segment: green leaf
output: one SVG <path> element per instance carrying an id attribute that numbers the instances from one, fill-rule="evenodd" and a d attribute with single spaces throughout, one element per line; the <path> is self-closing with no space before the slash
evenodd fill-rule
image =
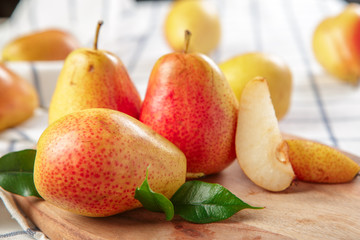
<path id="1" fill-rule="evenodd" d="M 6 171 L 18 171 L 33 172 L 34 163 L 36 154 L 36 150 L 32 149 L 27 149 L 19 151 L 8 153 L 0 158 L 0 170 L 1 172 Z"/>
<path id="2" fill-rule="evenodd" d="M 246 208 L 256 209 L 260 209 L 263 207 L 254 207 L 244 202 L 224 187 L 218 184 L 208 183 L 200 181 L 189 181 L 181 186 L 171 199 L 171 201 L 174 205 L 175 213 L 179 215 L 186 220 L 195 223 L 209 223 L 223 220 L 228 218 L 239 211 Z"/>
<path id="3" fill-rule="evenodd" d="M 166 216 L 166 220 L 170 221 L 173 218 L 174 214 L 174 207 L 170 200 L 168 199 L 163 195 L 159 193 L 152 191 L 148 183 L 148 170 L 147 168 L 146 177 L 144 181 L 141 186 L 136 189 L 135 194 L 135 199 L 139 200 L 145 209 L 156 212 L 164 212 Z"/>
<path id="4" fill-rule="evenodd" d="M 9 153 L 5 155 L 0 158 L 0 186 L 7 191 L 24 196 L 35 196 L 40 197 L 35 187 L 33 179 L 33 170 L 36 153 L 36 150 L 31 149 L 27 149 L 21 151 Z"/>

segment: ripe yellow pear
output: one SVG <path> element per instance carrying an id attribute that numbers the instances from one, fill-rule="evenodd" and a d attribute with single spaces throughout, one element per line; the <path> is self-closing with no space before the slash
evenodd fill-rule
<path id="1" fill-rule="evenodd" d="M 283 140 L 273 106 L 271 100 L 268 85 L 265 78 L 258 77 L 251 80 L 245 87 L 240 100 L 240 103 L 236 133 L 236 155 L 240 166 L 247 177 L 258 186 L 270 191 L 282 191 L 289 187 L 293 181 L 295 175 L 289 160 L 287 143 Z"/>
<path id="2" fill-rule="evenodd" d="M 342 183 L 351 181 L 360 172 L 360 165 L 347 156 L 339 151 L 329 146 L 311 141 L 298 139 L 287 140 L 289 148 L 289 159 L 296 175 L 297 179 L 304 181 L 320 183 Z"/>
<path id="3" fill-rule="evenodd" d="M 49 126 L 42 134 L 37 145 L 37 151 L 34 168 L 34 183 L 39 194 L 47 201 L 61 208 L 81 215 L 97 217 L 109 216 L 142 206 L 134 197 L 135 190 L 144 180 L 149 166 L 149 174 L 148 178 L 149 184 L 154 191 L 162 193 L 169 199 L 186 180 L 186 159 L 183 153 L 173 144 L 137 120 L 121 112 L 109 109 L 97 109 L 93 108 L 75 112 L 65 116 Z"/>
<path id="4" fill-rule="evenodd" d="M 49 124 L 63 116 L 72 112 L 89 108 L 107 108 L 117 110 L 126 113 L 133 117 L 138 118 L 141 105 L 141 98 L 135 86 L 131 80 L 125 67 L 119 58 L 110 52 L 97 49 L 97 40 L 101 23 L 99 23 L 96 33 L 94 48 L 80 48 L 72 52 L 66 59 L 58 79 L 57 83 L 49 108 Z"/>
<path id="5" fill-rule="evenodd" d="M 40 61 L 63 60 L 67 57 L 68 54 L 80 46 L 77 40 L 73 35 L 68 32 L 58 29 L 48 29 L 46 30 L 40 31 L 28 34 L 17 38 L 13 40 L 4 46 L 2 53 L 2 61 Z"/>
<path id="6" fill-rule="evenodd" d="M 204 0 L 180 0 L 174 2 L 165 20 L 164 31 L 167 42 L 174 51 L 182 51 L 184 47 L 184 34 L 185 30 L 189 30 L 192 34 L 192 39 L 187 52 L 199 52 L 205 54 L 211 53 L 219 44 L 221 35 L 221 27 L 219 17 L 216 8 L 212 5 L 210 1 Z"/>
<path id="7" fill-rule="evenodd" d="M 290 70 L 283 60 L 276 56 L 259 52 L 251 52 L 243 54 L 234 57 L 219 64 L 220 69 L 221 69 L 238 99 L 240 100 L 242 92 L 246 84 L 255 77 L 263 77 L 267 80 L 271 96 L 272 101 L 275 111 L 278 120 L 282 119 L 288 111 L 291 103 L 292 83 L 292 75 Z"/>
<path id="8" fill-rule="evenodd" d="M 0 131 L 10 127 L 16 126 L 29 118 L 33 115 L 34 110 L 38 107 L 39 103 L 37 93 L 33 86 L 31 84 L 9 69 L 2 63 L 0 63 Z"/>
<path id="9" fill-rule="evenodd" d="M 235 160 L 235 135 L 238 104 L 235 96 L 226 80 L 217 65 L 206 55 L 198 53 L 188 53 L 186 51 L 167 54 L 158 59 L 151 73 L 146 94 L 139 119 L 179 147 L 187 157 L 188 177 L 195 177 L 217 173 L 222 170 Z M 190 36 L 187 31 L 187 44 Z"/>

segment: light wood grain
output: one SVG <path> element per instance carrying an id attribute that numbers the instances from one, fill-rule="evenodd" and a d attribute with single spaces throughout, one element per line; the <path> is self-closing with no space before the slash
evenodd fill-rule
<path id="1" fill-rule="evenodd" d="M 208 224 L 192 224 L 175 217 L 171 222 L 164 221 L 164 215 L 160 213 L 154 213 L 141 209 L 131 211 L 111 217 L 103 218 L 91 218 L 78 216 L 57 208 L 42 200 L 30 197 L 25 198 L 13 195 L 19 206 L 32 221 L 48 236 L 53 240 L 61 239 L 82 240 L 87 239 L 91 240 L 96 239 L 304 239 L 309 240 L 314 239 L 360 239 L 360 181 L 359 177 L 347 184 L 314 184 L 295 181 L 290 188 L 280 193 L 271 193 L 256 186 L 245 176 L 236 161 L 221 173 L 202 180 L 219 183 L 227 188 L 247 203 L 256 206 L 265 206 L 263 210 L 242 210 L 230 218 L 221 222 Z M 360 157 L 351 156 L 355 161 L 360 162 Z"/>

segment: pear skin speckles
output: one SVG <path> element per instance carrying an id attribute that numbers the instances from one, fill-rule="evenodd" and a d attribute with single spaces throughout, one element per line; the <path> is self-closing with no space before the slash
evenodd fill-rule
<path id="1" fill-rule="evenodd" d="M 186 159 L 183 153 L 173 144 L 139 121 L 123 113 L 108 109 L 88 109 L 67 115 L 50 125 L 43 133 L 38 141 L 37 152 L 34 169 L 34 183 L 40 195 L 47 201 L 66 210 L 85 216 L 108 216 L 142 206 L 134 197 L 135 189 L 140 186 L 145 178 L 147 169 L 149 166 L 149 184 L 154 191 L 161 193 L 170 198 L 185 181 L 186 177 Z"/>
<path id="2" fill-rule="evenodd" d="M 235 96 L 220 70 L 212 60 L 201 54 L 171 53 L 160 58 L 155 65 L 151 74 L 146 94 L 140 114 L 140 120 L 180 148 L 187 158 L 187 164 L 189 176 L 200 176 L 218 173 L 235 160 L 235 137 L 238 103 Z"/>
<path id="3" fill-rule="evenodd" d="M 329 146 L 312 141 L 297 139 L 287 140 L 289 148 L 289 159 L 291 163 L 297 179 L 303 181 L 319 183 L 342 183 L 351 181 L 360 172 L 360 165 L 341 152 Z"/>

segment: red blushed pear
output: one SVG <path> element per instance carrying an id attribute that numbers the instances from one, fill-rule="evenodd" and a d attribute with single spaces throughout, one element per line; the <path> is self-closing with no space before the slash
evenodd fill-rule
<path id="1" fill-rule="evenodd" d="M 186 160 L 184 154 L 173 144 L 139 121 L 121 112 L 109 109 L 100 109 L 92 108 L 68 114 L 52 124 L 42 133 L 37 145 L 37 152 L 34 167 L 34 181 L 36 189 L 46 201 L 66 210 L 80 215 L 96 217 L 108 216 L 132 209 L 141 207 L 141 203 L 134 198 L 135 189 L 141 185 L 145 178 L 147 169 L 149 174 L 148 178 L 150 187 L 156 192 L 161 193 L 170 198 L 185 181 L 186 175 Z"/>
<path id="2" fill-rule="evenodd" d="M 35 89 L 30 83 L 8 68 L 2 63 L 0 61 L 0 131 L 1 131 L 7 128 L 15 126 L 23 122 L 31 117 L 39 104 L 38 97 L 37 93 Z"/>
<path id="3" fill-rule="evenodd" d="M 107 51 L 98 50 L 97 43 L 100 27 L 103 22 L 99 22 L 97 29 L 93 48 L 81 48 L 74 51 L 66 58 L 64 65 L 59 76 L 57 84 L 49 107 L 49 124 L 65 115 L 76 111 L 91 108 L 107 108 L 123 112 L 138 119 L 141 106 L 141 99 L 139 94 L 129 76 L 125 67 L 119 58 L 115 55 Z"/>
<path id="4" fill-rule="evenodd" d="M 360 4 L 352 3 L 347 6 L 339 15 L 331 17 L 325 19 L 317 26 L 313 35 L 313 48 L 314 54 L 319 63 L 331 74 L 341 80 L 350 83 L 354 85 L 358 85 L 360 77 Z"/>
<path id="5" fill-rule="evenodd" d="M 149 79 L 147 91 L 143 103 L 139 119 L 176 145 L 184 152 L 187 159 L 187 170 L 189 178 L 212 174 L 219 172 L 229 165 L 235 158 L 235 135 L 237 119 L 238 102 L 226 79 L 216 64 L 208 57 L 199 53 L 187 53 L 187 49 L 190 39 L 190 32 L 186 30 L 185 51 L 171 53 L 163 56 L 156 62 Z"/>

